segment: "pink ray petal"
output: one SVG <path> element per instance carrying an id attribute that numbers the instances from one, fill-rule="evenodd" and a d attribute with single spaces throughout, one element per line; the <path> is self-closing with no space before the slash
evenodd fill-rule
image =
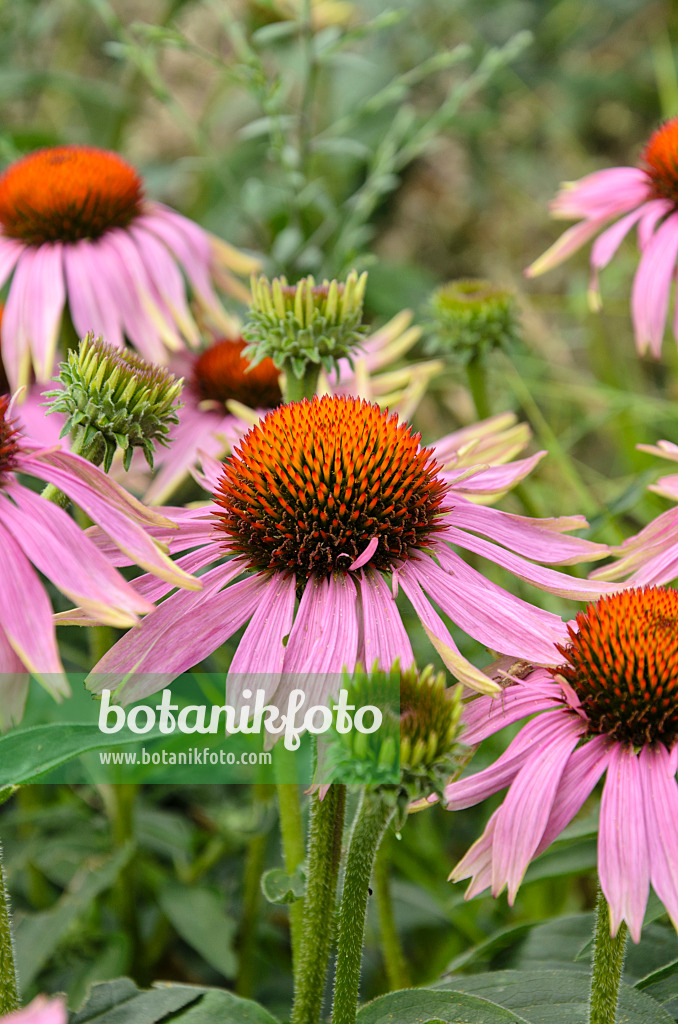
<path id="1" fill-rule="evenodd" d="M 611 746 L 607 736 L 596 736 L 574 750 L 568 761 L 560 780 L 557 796 L 553 804 L 550 815 L 535 855 L 537 856 L 546 850 L 576 815 L 606 769 L 609 762 Z"/>
<path id="2" fill-rule="evenodd" d="M 450 810 L 460 810 L 478 803 L 511 784 L 523 766 L 534 752 L 541 749 L 550 742 L 552 737 L 556 737 L 562 734 L 563 728 L 562 724 L 564 716 L 561 710 L 543 713 L 527 723 L 509 745 L 503 754 L 489 767 L 466 778 L 452 783 L 446 787 L 445 794 L 446 807 Z"/>
<path id="3" fill-rule="evenodd" d="M 605 268 L 613 257 L 624 239 L 636 222 L 646 215 L 649 204 L 646 204 L 623 217 L 600 235 L 593 244 L 591 251 L 591 265 L 597 270 Z"/>
<path id="4" fill-rule="evenodd" d="M 139 218 L 138 223 L 164 242 L 180 263 L 200 301 L 209 309 L 219 309 L 220 305 L 211 283 L 209 269 L 212 261 L 211 248 L 207 237 L 202 230 L 180 215 L 158 204 L 154 204 L 153 212 L 149 215 Z"/>
<path id="5" fill-rule="evenodd" d="M 59 332 L 66 295 L 63 268 L 62 245 L 58 243 L 50 244 L 46 243 L 40 246 L 36 251 L 27 298 L 27 331 L 31 344 L 35 374 L 38 381 L 47 381 L 55 372 L 55 361 Z"/>
<path id="6" fill-rule="evenodd" d="M 231 637 L 254 613 L 262 598 L 264 578 L 258 575 L 236 582 L 217 594 L 209 587 L 199 594 L 182 591 L 170 596 L 136 628 L 129 631 L 113 646 L 94 668 L 88 679 L 88 687 L 96 694 L 107 688 L 114 690 L 120 702 L 125 704 L 141 699 L 167 686 L 177 676 L 198 664 Z M 218 573 L 225 583 L 228 579 L 228 570 L 222 565 L 204 574 L 208 577 Z"/>
<path id="7" fill-rule="evenodd" d="M 23 716 L 30 678 L 28 671 L 10 644 L 0 625 L 0 733 L 19 724 Z"/>
<path id="8" fill-rule="evenodd" d="M 371 568 L 364 572 L 361 582 L 360 591 L 362 607 L 364 665 L 370 670 L 376 661 L 381 669 L 389 670 L 397 658 L 402 670 L 409 668 L 414 661 L 412 648 L 395 601 L 386 582 L 380 574 Z"/>
<path id="9" fill-rule="evenodd" d="M 487 879 L 485 889 L 491 882 L 492 851 L 497 817 L 500 809 L 496 809 L 488 821 L 484 831 L 450 873 L 448 880 L 456 882 L 469 877 L 476 877 L 481 874 L 486 875 Z M 468 892 L 465 898 L 470 898 Z"/>
<path id="10" fill-rule="evenodd" d="M 2 345 L 2 359 L 12 391 L 28 383 L 30 371 L 30 353 L 28 327 L 28 300 L 31 294 L 32 273 L 37 250 L 28 246 L 23 252 L 16 265 L 7 300 L 3 313 L 1 329 Z"/>
<path id="11" fill-rule="evenodd" d="M 45 996 L 38 996 L 27 1006 L 2 1018 L 3 1024 L 66 1024 L 68 1016 L 63 999 L 48 1000 Z"/>
<path id="12" fill-rule="evenodd" d="M 506 726 L 537 712 L 545 710 L 552 710 L 562 705 L 562 690 L 554 683 L 542 688 L 533 685 L 532 678 L 528 676 L 528 681 L 524 684 L 510 686 L 502 690 L 498 696 L 479 696 L 468 703 L 464 709 L 463 719 L 465 726 L 463 737 L 464 744 L 471 746 L 476 745 Z"/>
<path id="13" fill-rule="evenodd" d="M 179 411 L 180 423 L 174 430 L 175 436 L 167 453 L 161 452 L 157 461 L 159 468 L 144 496 L 145 500 L 152 504 L 162 504 L 169 498 L 197 463 L 200 449 L 213 458 L 225 454 L 227 447 L 225 439 L 217 435 L 225 420 L 234 418 L 215 410 L 202 410 L 193 405 L 191 398 L 187 395 L 185 407 Z"/>
<path id="14" fill-rule="evenodd" d="M 17 504 L 6 503 L 3 512 L 3 524 L 13 536 L 31 562 L 65 594 L 95 619 L 116 626 L 135 625 L 138 615 L 153 611 L 153 605 L 137 595 L 135 591 L 115 570 L 93 545 L 88 545 L 81 530 L 62 509 L 16 483 L 5 488 Z"/>
<path id="15" fill-rule="evenodd" d="M 517 890 L 528 866 L 535 853 L 547 824 L 564 768 L 585 727 L 584 723 L 574 715 L 560 714 L 557 728 L 550 734 L 547 742 L 540 745 L 526 761 L 513 782 L 501 806 L 496 822 L 493 848 L 492 891 L 496 897 L 507 885 L 509 904 L 513 904 Z"/>
<path id="16" fill-rule="evenodd" d="M 564 261 L 596 235 L 612 214 L 612 213 L 593 219 L 587 219 L 567 229 L 554 244 L 527 268 L 524 273 L 529 278 L 538 276 L 554 268 Z"/>
<path id="17" fill-rule="evenodd" d="M 274 694 L 282 673 L 286 651 L 283 640 L 290 633 L 293 624 L 296 592 L 296 583 L 294 577 L 276 573 L 262 584 L 263 595 L 259 605 L 248 625 L 231 662 L 227 679 L 227 701 L 239 708 L 244 687 L 266 690 L 267 698 Z"/>
<path id="18" fill-rule="evenodd" d="M 656 225 L 661 218 L 673 210 L 674 206 L 669 200 L 652 200 L 643 205 L 644 215 L 639 224 L 638 229 L 638 244 L 641 251 L 645 249 L 651 240 L 653 236 Z"/>
<path id="19" fill-rule="evenodd" d="M 188 307 L 183 279 L 177 266 L 166 246 L 148 231 L 143 228 L 132 225 L 127 231 L 135 241 L 140 253 L 150 279 L 166 307 L 186 338 L 195 345 L 199 340 L 198 329 Z"/>
<path id="20" fill-rule="evenodd" d="M 2 582 L 2 602 L 0 606 L 0 626 L 3 630 L 9 643 L 28 669 L 43 676 L 50 673 L 57 693 L 68 694 L 68 688 L 62 676 L 62 667 L 57 647 L 51 607 L 47 594 L 30 563 L 11 534 L 0 523 L 0 578 Z"/>
<path id="21" fill-rule="evenodd" d="M 550 208 L 553 216 L 574 219 L 593 217 L 602 217 L 606 218 L 622 214 L 649 199 L 651 195 L 648 177 L 645 171 L 634 167 L 605 168 L 586 176 L 578 181 L 564 186 L 553 201 Z"/>
<path id="22" fill-rule="evenodd" d="M 489 466 L 485 468 L 480 468 L 467 477 L 468 470 L 464 469 L 450 472 L 443 471 L 439 475 L 452 486 L 452 500 L 457 489 L 462 495 L 467 493 L 476 498 L 488 496 L 499 496 L 528 476 L 545 455 L 545 452 L 539 452 L 528 458 L 512 462 L 505 466 Z M 458 483 L 457 477 L 466 477 Z"/>
<path id="23" fill-rule="evenodd" d="M 94 243 L 82 241 L 63 245 L 63 259 L 68 289 L 69 308 L 74 325 L 81 338 L 91 331 L 97 336 L 102 335 L 104 340 L 120 349 L 123 344 L 118 308 L 110 301 L 105 284 L 106 279 L 97 259 L 97 250 Z"/>
<path id="24" fill-rule="evenodd" d="M 659 742 L 654 748 L 645 745 L 640 752 L 640 763 L 645 796 L 644 801 L 647 839 L 649 850 L 651 884 L 665 907 L 674 926 L 678 929 L 678 783 L 675 777 L 675 767 L 665 746 Z"/>
<path id="25" fill-rule="evenodd" d="M 612 748 L 602 798 L 598 842 L 598 864 L 601 887 L 609 905 L 612 935 L 616 935 L 621 921 L 625 919 L 634 942 L 639 942 L 649 890 L 650 867 L 646 825 L 643 808 L 643 775 L 638 757 L 630 750 L 618 744 Z"/>
<path id="26" fill-rule="evenodd" d="M 659 358 L 667 315 L 671 283 L 678 255 L 678 214 L 674 213 L 659 227 L 643 253 L 634 279 L 632 291 L 632 315 L 639 354 L 644 354 L 648 346 L 655 357 Z"/>

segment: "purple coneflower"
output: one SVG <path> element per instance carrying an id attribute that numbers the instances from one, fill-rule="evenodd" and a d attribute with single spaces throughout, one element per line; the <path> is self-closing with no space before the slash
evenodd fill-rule
<path id="1" fill-rule="evenodd" d="M 199 581 L 192 579 L 165 555 L 160 544 L 145 531 L 171 525 L 167 519 L 149 510 L 83 458 L 57 448 L 43 449 L 22 437 L 12 419 L 10 398 L 0 395 L 0 724 L 13 719 L 23 706 L 28 680 L 26 669 L 39 675 L 56 695 L 69 693 L 57 647 L 51 603 L 38 573 L 44 574 L 64 595 L 84 609 L 92 621 L 123 627 L 136 624 L 139 615 L 152 611 L 153 605 L 118 574 L 105 556 L 62 508 L 20 483 L 17 473 L 50 482 L 84 511 L 102 530 L 129 562 L 140 565 L 174 585 L 200 587 Z"/>
<path id="2" fill-rule="evenodd" d="M 31 361 L 38 381 L 48 380 L 53 373 L 59 330 L 65 304 L 80 337 L 92 330 L 116 347 L 122 347 L 126 336 L 149 362 L 166 362 L 166 348 L 183 348 L 182 337 L 197 345 L 199 332 L 187 305 L 183 271 L 198 302 L 223 329 L 231 329 L 231 322 L 222 309 L 212 286 L 214 278 L 246 301 L 248 293 L 229 271 L 244 273 L 253 269 L 256 263 L 171 209 L 143 197 L 143 181 L 134 169 L 115 153 L 84 146 L 61 146 L 37 151 L 12 164 L 0 178 L 0 284 L 13 274 L 2 322 L 2 357 L 12 389 L 28 381 Z"/>
<path id="3" fill-rule="evenodd" d="M 348 396 L 327 397 L 280 406 L 257 424 L 213 476 L 214 503 L 206 509 L 177 510 L 178 539 L 167 538 L 174 552 L 188 552 L 178 562 L 187 571 L 205 570 L 201 595 L 173 594 L 137 628 L 126 634 L 96 666 L 92 686 L 98 690 L 111 686 L 111 674 L 132 672 L 119 693 L 125 701 L 140 699 L 198 663 L 247 624 L 230 667 L 231 679 L 255 673 L 268 675 L 269 696 L 309 673 L 308 693 L 322 698 L 322 676 L 359 663 L 389 669 L 397 657 L 404 669 L 413 664 L 413 651 L 394 598 L 400 587 L 458 679 L 474 686 L 495 687 L 460 654 L 434 603 L 468 634 L 494 647 L 499 633 L 501 651 L 542 662 L 551 658 L 553 643 L 567 636 L 560 618 L 518 599 L 484 577 L 454 551 L 457 545 L 491 560 L 538 587 L 576 597 L 600 592 L 600 586 L 533 564 L 538 561 L 563 564 L 606 554 L 606 548 L 562 533 L 583 526 L 581 517 L 546 520 L 527 519 L 473 503 L 504 492 L 528 472 L 542 455 L 501 466 L 517 437 L 510 428 L 506 439 L 492 433 L 492 422 L 451 435 L 432 449 L 422 448 L 413 429 L 376 405 Z M 170 588 L 148 579 L 141 592 L 153 599 Z"/>
<path id="4" fill-rule="evenodd" d="M 625 920 L 635 942 L 639 941 L 650 883 L 678 928 L 678 635 L 678 591 L 653 587 L 626 591 L 601 598 L 576 616 L 576 628 L 568 626 L 569 643 L 556 645 L 549 669 L 539 668 L 504 689 L 499 697 L 480 697 L 467 704 L 463 742 L 473 745 L 516 721 L 533 716 L 492 766 L 446 787 L 447 808 L 457 810 L 474 805 L 508 786 L 508 794 L 490 819 L 484 833 L 454 869 L 451 879 L 471 878 L 467 899 L 490 886 L 495 897 L 507 886 L 511 904 L 529 863 L 556 839 L 580 809 L 605 772 L 598 837 L 598 869 L 601 887 L 609 905 L 612 935 Z"/>
<path id="5" fill-rule="evenodd" d="M 535 276 L 556 266 L 596 235 L 612 220 L 617 221 L 601 233 L 592 247 L 590 297 L 593 308 L 599 308 L 598 272 L 610 262 L 627 233 L 637 224 L 641 259 L 633 282 L 631 309 L 637 348 L 641 355 L 648 350 L 659 358 L 666 323 L 671 288 L 678 258 L 678 117 L 661 126 L 650 138 L 641 157 L 641 167 L 623 167 L 601 170 L 565 186 L 550 205 L 554 217 L 582 221 L 566 231 L 554 245 L 527 269 L 527 276 Z M 674 324 L 674 335 L 678 341 L 678 320 Z"/>

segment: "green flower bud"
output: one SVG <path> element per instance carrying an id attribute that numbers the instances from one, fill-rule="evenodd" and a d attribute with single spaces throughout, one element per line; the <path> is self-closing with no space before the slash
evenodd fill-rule
<path id="1" fill-rule="evenodd" d="M 303 377 L 310 362 L 330 372 L 340 358 L 349 357 L 367 330 L 361 323 L 367 275 L 351 271 L 345 283 L 325 280 L 322 285 L 317 285 L 311 276 L 302 279 L 295 285 L 289 285 L 284 276 L 270 281 L 265 277 L 253 277 L 251 283 L 252 299 L 248 320 L 241 333 L 250 344 L 244 353 L 253 366 L 269 356 L 277 368 L 293 373 L 299 380 Z"/>
<path id="2" fill-rule="evenodd" d="M 461 711 L 461 687 L 447 688 L 444 673 L 437 673 L 430 665 L 420 672 L 414 667 L 402 672 L 397 661 L 389 672 L 374 669 L 369 673 L 358 667 L 352 675 L 346 674 L 342 685 L 348 692 L 347 704 L 357 709 L 369 705 L 378 707 L 382 714 L 381 727 L 368 735 L 353 728 L 348 732 L 330 731 L 318 745 L 320 782 L 337 781 L 367 785 L 398 806 L 401 822 L 410 804 L 434 795 L 441 797 L 448 778 L 457 773 L 464 760 L 464 749 L 459 742 Z"/>
<path id="3" fill-rule="evenodd" d="M 146 362 L 131 351 L 116 349 L 90 332 L 80 343 L 78 350 L 69 350 L 67 362 L 60 363 L 58 381 L 62 387 L 46 394 L 52 400 L 47 412 L 60 412 L 68 417 L 60 436 L 72 435 L 72 449 L 108 471 L 117 447 L 124 451 L 124 468 L 129 470 L 134 448 L 141 447 L 151 468 L 156 442 L 166 445 L 170 427 L 178 422 L 177 409 L 183 381 L 178 380 L 164 368 Z"/>
<path id="4" fill-rule="evenodd" d="M 437 352 L 452 352 L 465 362 L 496 348 L 510 349 L 521 339 L 513 294 L 481 279 L 460 279 L 446 284 L 433 293 L 430 303 L 434 321 L 434 335 L 431 347 Z"/>

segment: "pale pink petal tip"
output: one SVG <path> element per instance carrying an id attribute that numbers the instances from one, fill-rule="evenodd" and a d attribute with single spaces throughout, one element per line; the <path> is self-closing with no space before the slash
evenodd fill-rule
<path id="1" fill-rule="evenodd" d="M 49 1000 L 44 996 L 37 996 L 29 1005 L 22 1009 L 1 1018 L 3 1024 L 66 1024 L 67 1014 L 64 1002 L 60 998 Z"/>

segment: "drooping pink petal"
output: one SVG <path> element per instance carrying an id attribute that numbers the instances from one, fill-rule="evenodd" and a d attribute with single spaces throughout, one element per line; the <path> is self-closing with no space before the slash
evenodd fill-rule
<path id="1" fill-rule="evenodd" d="M 486 883 L 480 888 L 475 888 L 474 893 L 467 891 L 465 899 L 491 885 L 491 875 L 492 853 L 496 821 L 499 808 L 492 813 L 483 833 L 469 849 L 462 859 L 455 866 L 448 876 L 448 880 L 456 882 L 469 877 L 476 879 L 483 875 Z"/>
<path id="2" fill-rule="evenodd" d="M 644 214 L 638 226 L 638 244 L 641 251 L 643 251 L 652 239 L 658 221 L 665 215 L 673 210 L 673 203 L 668 200 L 652 200 L 643 205 Z"/>
<path id="3" fill-rule="evenodd" d="M 30 353 L 28 327 L 28 309 L 27 302 L 30 295 L 33 267 L 37 250 L 28 246 L 21 254 L 16 265 L 7 300 L 3 312 L 1 329 L 2 345 L 2 358 L 8 380 L 12 391 L 28 383 L 30 371 Z"/>
<path id="4" fill-rule="evenodd" d="M 3 285 L 12 272 L 19 258 L 26 248 L 25 244 L 14 239 L 4 237 L 0 237 L 0 286 Z"/>
<path id="5" fill-rule="evenodd" d="M 676 769 L 665 746 L 659 742 L 655 747 L 643 746 L 640 755 L 640 766 L 645 797 L 643 802 L 645 813 L 646 830 L 649 852 L 651 884 L 665 907 L 674 925 L 678 930 L 678 783 L 675 776 Z"/>
<path id="6" fill-rule="evenodd" d="M 608 218 L 622 214 L 649 199 L 651 195 L 649 180 L 645 171 L 635 167 L 605 168 L 594 172 L 575 182 L 564 186 L 550 205 L 552 216 L 570 219 L 597 217 Z"/>
<path id="7" fill-rule="evenodd" d="M 446 787 L 445 794 L 446 807 L 450 810 L 460 810 L 478 803 L 511 784 L 522 767 L 534 751 L 539 750 L 548 745 L 552 738 L 561 735 L 563 731 L 562 719 L 571 717 L 558 710 L 543 713 L 527 723 L 512 741 L 504 753 L 489 767 L 466 778 L 452 783 Z"/>
<path id="8" fill-rule="evenodd" d="M 13 537 L 0 522 L 0 579 L 2 579 L 3 599 L 0 605 L 0 626 L 3 630 L 9 643 L 26 667 L 42 676 L 51 675 L 51 681 L 58 693 L 68 694 L 68 687 L 62 675 L 62 667 L 57 647 L 51 607 L 47 594 L 30 563 Z"/>
<path id="9" fill-rule="evenodd" d="M 217 410 L 201 409 L 193 405 L 191 398 L 187 395 L 185 407 L 179 411 L 180 423 L 175 429 L 175 436 L 167 455 L 162 452 L 156 461 L 158 469 L 143 498 L 151 504 L 164 504 L 199 461 L 199 451 L 215 458 L 225 455 L 228 445 L 226 438 L 222 431 L 225 423 L 234 418 Z"/>
<path id="10" fill-rule="evenodd" d="M 206 234 L 197 226 L 179 214 L 155 202 L 151 213 L 138 219 L 138 224 L 154 234 L 172 251 L 182 267 L 200 301 L 210 310 L 221 308 L 210 280 L 211 248 Z"/>
<path id="11" fill-rule="evenodd" d="M 149 277 L 162 300 L 185 337 L 195 345 L 199 340 L 198 329 L 188 307 L 183 279 L 180 272 L 167 247 L 148 231 L 142 227 L 132 224 L 127 230 L 136 243 L 141 255 Z"/>
<path id="12" fill-rule="evenodd" d="M 576 815 L 606 769 L 610 758 L 611 744 L 606 736 L 595 736 L 572 752 L 562 775 L 554 803 L 535 856 L 545 851 L 567 826 Z"/>
<path id="13" fill-rule="evenodd" d="M 466 500 L 455 503 L 449 522 L 459 528 L 472 530 L 536 562 L 545 562 L 552 565 L 575 564 L 580 561 L 601 558 L 609 554 L 609 549 L 606 545 L 595 543 L 578 537 L 562 536 L 568 530 L 584 528 L 588 525 L 584 517 L 569 517 L 545 519 L 534 519 L 511 514 L 489 507 L 476 505 Z"/>
<path id="14" fill-rule="evenodd" d="M 72 519 L 59 507 L 17 483 L 6 485 L 6 491 L 17 503 L 6 502 L 3 506 L 3 525 L 13 536 L 31 562 L 65 594 L 95 619 L 103 623 L 123 627 L 136 624 L 138 615 L 153 611 L 153 605 L 140 597 L 86 538 Z"/>
<path id="15" fill-rule="evenodd" d="M 496 545 L 489 541 L 475 536 L 450 524 L 437 536 L 482 556 L 509 570 L 512 574 L 540 589 L 573 599 L 590 600 L 605 593 L 611 593 L 618 589 L 614 585 L 588 579 L 582 579 L 545 567 L 537 565 Z M 452 553 L 438 542 L 435 549 L 442 564 L 453 563 Z M 450 565 L 452 572 L 454 567 Z"/>
<path id="16" fill-rule="evenodd" d="M 562 692 L 559 686 L 553 682 L 540 686 L 534 684 L 533 677 L 537 674 L 533 672 L 525 684 L 515 684 L 503 689 L 499 695 L 479 696 L 468 703 L 464 709 L 463 719 L 465 726 L 463 734 L 463 743 L 470 746 L 476 745 L 506 726 L 511 724 L 539 711 L 554 709 L 562 705 Z"/>
<path id="17" fill-rule="evenodd" d="M 621 922 L 625 919 L 634 942 L 639 942 L 648 895 L 650 871 L 647 831 L 643 807 L 643 775 L 638 757 L 631 750 L 617 743 L 611 750 L 601 804 L 598 844 L 598 868 L 601 887 L 610 908 L 611 932 L 615 936 Z"/>
<path id="18" fill-rule="evenodd" d="M 0 733 L 19 724 L 23 716 L 30 678 L 29 672 L 10 644 L 0 625 Z"/>
<path id="19" fill-rule="evenodd" d="M 317 703 L 339 688 L 335 684 L 345 666 L 351 672 L 355 666 L 358 644 L 357 597 L 355 584 L 347 572 L 321 580 L 310 577 L 305 586 L 286 648 L 284 667 L 284 685 L 288 690 L 290 681 L 297 687 L 303 689 L 310 704 Z"/>
<path id="20" fill-rule="evenodd" d="M 539 452 L 534 455 L 522 460 L 516 460 L 504 466 L 490 466 L 471 471 L 464 469 L 440 473 L 441 478 L 450 484 L 452 491 L 452 500 L 456 491 L 463 495 L 468 494 L 477 499 L 487 497 L 498 497 L 507 491 L 528 476 L 545 455 L 545 452 Z"/>
<path id="21" fill-rule="evenodd" d="M 46 381 L 54 374 L 57 343 L 66 295 L 63 271 L 62 246 L 59 242 L 42 244 L 36 251 L 27 298 L 27 331 L 31 345 L 34 370 L 38 381 Z"/>
<path id="22" fill-rule="evenodd" d="M 607 214 L 603 216 L 585 220 L 567 229 L 554 244 L 525 270 L 525 275 L 530 278 L 538 276 L 554 268 L 564 261 L 596 235 L 612 214 Z"/>
<path id="23" fill-rule="evenodd" d="M 200 584 L 177 568 L 161 550 L 157 542 L 137 524 L 141 522 L 150 525 L 168 525 L 167 521 L 142 505 L 97 468 L 74 454 L 61 451 L 39 451 L 21 456 L 21 466 L 23 470 L 53 483 L 73 500 L 92 520 L 98 524 L 135 563 L 178 586 L 199 589 Z"/>
<path id="24" fill-rule="evenodd" d="M 655 357 L 659 358 L 667 315 L 671 283 L 678 256 L 678 213 L 674 213 L 659 227 L 643 252 L 633 283 L 632 294 L 632 315 L 639 354 L 644 354 L 648 347 Z"/>
<path id="25" fill-rule="evenodd" d="M 546 717 L 558 717 L 558 728 L 551 732 L 547 741 L 536 747 L 515 778 L 499 810 L 495 826 L 492 871 L 492 893 L 497 896 L 507 885 L 509 904 L 513 904 L 518 887 L 543 835 L 565 766 L 586 725 L 577 716 L 566 714 L 539 717 L 541 721 Z"/>
<path id="26" fill-rule="evenodd" d="M 294 577 L 277 573 L 261 583 L 262 593 L 259 604 L 249 623 L 234 655 L 227 678 L 227 701 L 238 708 L 244 687 L 265 690 L 268 699 L 275 693 L 283 668 L 286 651 L 283 640 L 291 632 L 294 615 L 296 585 Z"/>
<path id="27" fill-rule="evenodd" d="M 567 634 L 561 619 L 554 614 L 535 608 L 492 583 L 449 550 L 438 552 L 443 569 L 430 558 L 420 553 L 415 562 L 408 563 L 401 576 L 414 575 L 437 605 L 466 633 L 492 649 L 539 664 L 551 664 L 557 654 L 553 644 L 566 642 Z"/>
<path id="28" fill-rule="evenodd" d="M 624 239 L 636 222 L 648 212 L 648 207 L 652 204 L 648 203 L 629 213 L 604 231 L 595 241 L 591 250 L 591 265 L 597 270 L 605 268 L 613 257 Z"/>
<path id="29" fill-rule="evenodd" d="M 105 341 L 118 348 L 123 346 L 119 315 L 117 307 L 101 288 L 102 270 L 97 260 L 97 251 L 94 244 L 83 240 L 76 243 L 68 243 L 63 246 L 63 259 L 68 291 L 69 310 L 77 333 L 83 338 L 91 330 L 96 336 L 102 335 Z M 103 288 L 106 289 L 105 278 Z"/>
<path id="30" fill-rule="evenodd" d="M 376 661 L 382 670 L 389 670 L 397 658 L 402 670 L 409 668 L 414 660 L 412 648 L 395 601 L 386 582 L 380 574 L 373 569 L 366 569 L 363 574 L 360 587 L 363 627 L 363 655 L 365 667 L 370 670 Z"/>
<path id="31" fill-rule="evenodd" d="M 265 579 L 259 574 L 237 582 L 216 593 L 210 588 L 199 594 L 181 591 L 169 597 L 136 628 L 128 631 L 107 653 L 94 668 L 88 679 L 88 687 L 96 694 L 107 688 L 115 691 L 121 703 L 127 704 L 163 689 L 176 677 L 196 665 L 232 636 L 255 612 L 261 600 Z M 219 566 L 204 575 L 219 574 L 224 582 L 228 577 L 226 566 Z"/>

